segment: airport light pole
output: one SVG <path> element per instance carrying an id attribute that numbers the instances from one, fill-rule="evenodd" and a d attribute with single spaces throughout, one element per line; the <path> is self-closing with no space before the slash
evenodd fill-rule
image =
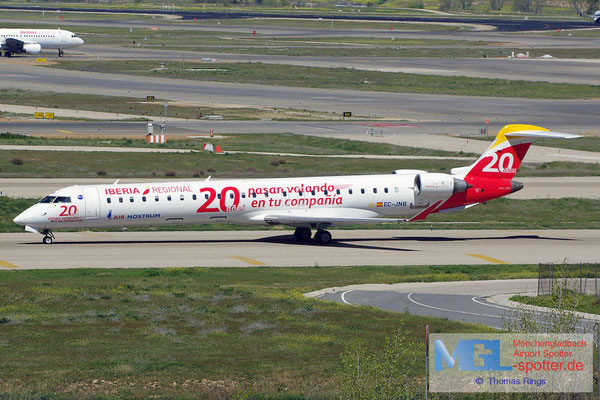
<path id="1" fill-rule="evenodd" d="M 166 131 L 167 115 L 167 111 L 168 103 L 166 100 L 164 103 L 165 112 L 164 115 L 164 128 Z"/>

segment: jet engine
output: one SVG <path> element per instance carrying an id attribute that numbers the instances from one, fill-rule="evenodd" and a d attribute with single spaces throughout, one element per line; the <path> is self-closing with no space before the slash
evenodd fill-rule
<path id="1" fill-rule="evenodd" d="M 468 187 L 465 181 L 447 174 L 437 173 L 424 173 L 415 175 L 414 186 L 415 195 L 421 197 L 437 197 L 435 198 L 447 197 L 454 193 L 461 193 L 466 191 Z"/>
<path id="2" fill-rule="evenodd" d="M 41 52 L 41 45 L 36 43 L 25 43 L 27 44 L 23 44 L 23 51 L 27 54 L 40 54 Z"/>

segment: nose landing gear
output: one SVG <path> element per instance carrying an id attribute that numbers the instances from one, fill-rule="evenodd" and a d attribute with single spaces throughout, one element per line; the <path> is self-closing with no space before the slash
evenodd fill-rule
<path id="1" fill-rule="evenodd" d="M 41 233 L 44 235 L 42 242 L 43 240 L 43 243 L 48 245 L 52 244 L 55 237 L 51 230 L 45 230 Z"/>
<path id="2" fill-rule="evenodd" d="M 58 55 L 59 57 L 63 57 L 64 55 L 64 50 L 60 49 L 58 49 Z"/>

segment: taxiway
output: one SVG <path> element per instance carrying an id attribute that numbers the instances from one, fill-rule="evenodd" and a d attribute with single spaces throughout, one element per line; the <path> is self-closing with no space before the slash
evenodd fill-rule
<path id="1" fill-rule="evenodd" d="M 103 268 L 187 267 L 198 266 L 211 267 L 278 266 L 399 265 L 501 264 L 506 263 L 530 264 L 543 263 L 560 263 L 567 259 L 570 263 L 595 262 L 600 258 L 600 230 L 547 230 L 525 231 L 463 230 L 333 230 L 334 241 L 328 246 L 300 243 L 293 238 L 291 230 L 264 230 L 258 231 L 85 232 L 57 232 L 57 238 L 53 245 L 42 245 L 41 235 L 26 233 L 0 233 L 0 266 L 23 269 L 96 267 Z"/>

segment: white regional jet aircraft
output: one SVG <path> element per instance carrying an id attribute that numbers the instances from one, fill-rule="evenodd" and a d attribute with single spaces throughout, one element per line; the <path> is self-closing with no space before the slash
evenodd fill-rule
<path id="1" fill-rule="evenodd" d="M 84 41 L 72 32 L 58 29 L 54 30 L 40 29 L 0 29 L 0 46 L 4 53 L 4 57 L 10 57 L 14 54 L 20 53 L 31 54 L 40 54 L 43 48 L 58 49 L 58 54 L 60 58 L 64 55 L 64 49 L 75 47 L 82 45 Z"/>
<path id="2" fill-rule="evenodd" d="M 482 156 L 470 166 L 452 169 L 451 174 L 434 173 L 418 170 L 399 170 L 387 175 L 327 176 L 321 177 L 215 180 L 128 184 L 96 185 L 72 186 L 57 190 L 17 216 L 13 221 L 29 231 L 44 234 L 43 242 L 51 245 L 53 238 L 52 229 L 116 228 L 178 224 L 201 224 L 213 222 L 226 222 L 249 225 L 283 225 L 296 227 L 294 235 L 300 241 L 310 240 L 312 229 L 316 229 L 315 242 L 322 244 L 330 243 L 332 236 L 325 228 L 341 225 L 422 220 L 432 213 L 463 210 L 474 205 L 507 195 L 521 189 L 522 183 L 512 180 L 531 143 L 531 139 L 538 137 L 555 138 L 574 138 L 578 135 L 565 134 L 530 125 L 507 125 L 499 133 L 495 140 Z"/>

